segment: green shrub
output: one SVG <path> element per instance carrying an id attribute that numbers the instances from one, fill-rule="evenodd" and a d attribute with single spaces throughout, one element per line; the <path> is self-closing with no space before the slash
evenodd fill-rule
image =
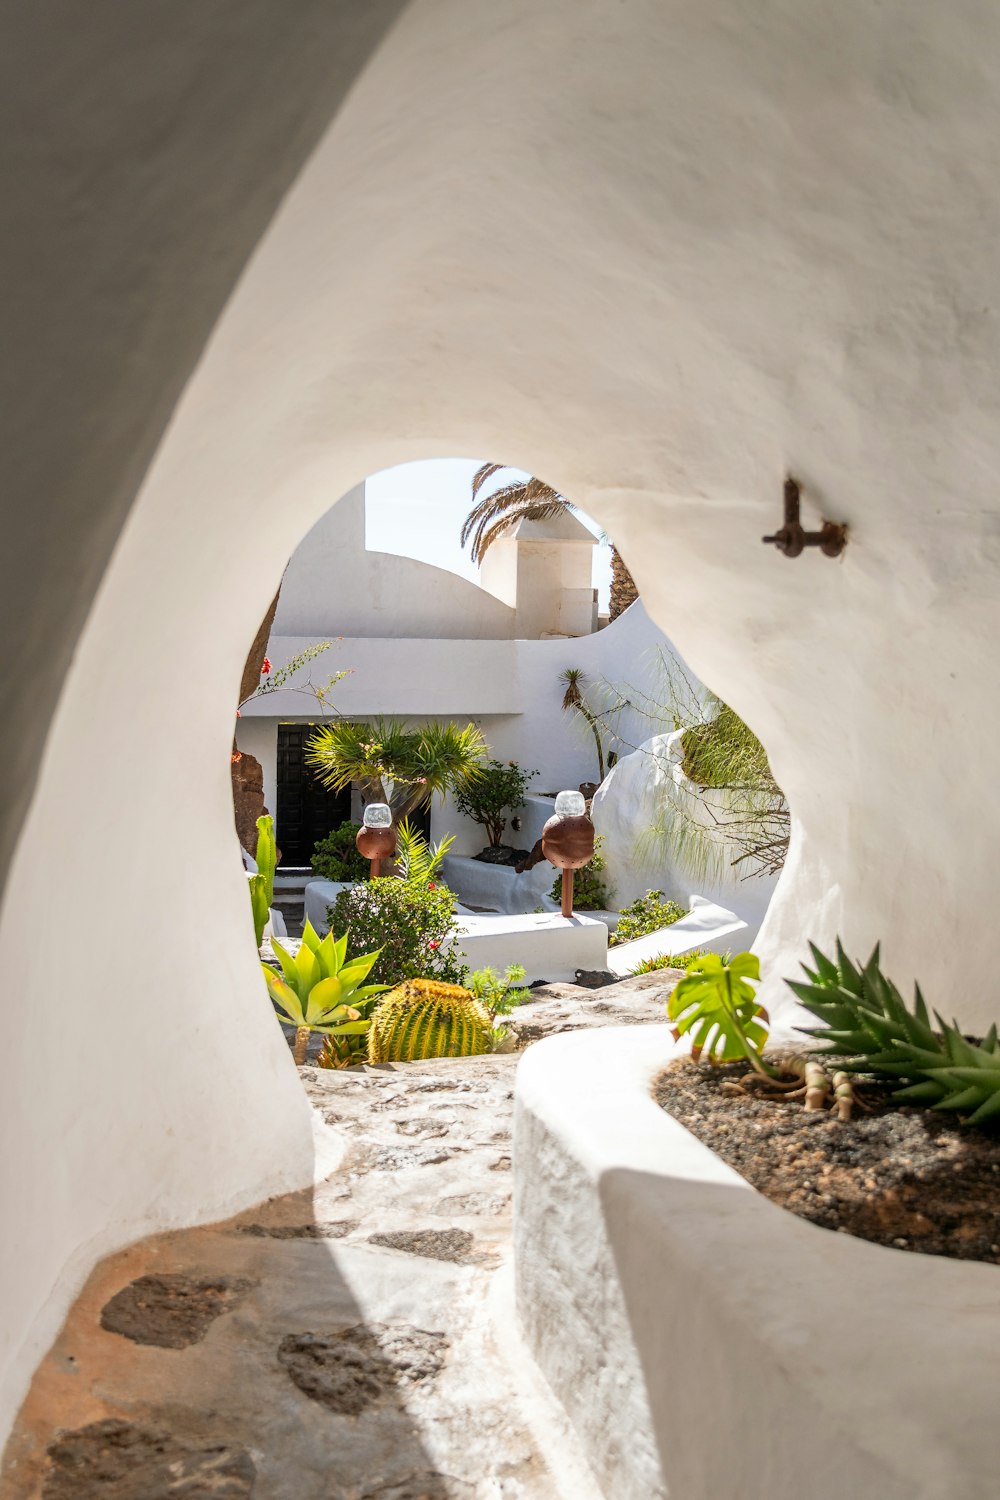
<path id="1" fill-rule="evenodd" d="M 509 813 L 514 812 L 523 805 L 530 779 L 539 774 L 535 770 L 525 771 L 514 761 L 502 762 L 497 759 L 491 759 L 481 766 L 479 777 L 465 786 L 458 788 L 454 795 L 455 804 L 459 812 L 484 826 L 490 847 L 500 846 Z"/>
<path id="2" fill-rule="evenodd" d="M 431 1058 L 479 1055 L 490 1051 L 492 1023 L 488 1013 L 466 987 L 425 979 L 415 979 L 399 985 L 382 998 L 374 1010 L 368 1035 L 368 1058 L 371 1063 L 413 1061 Z"/>
<path id="3" fill-rule="evenodd" d="M 473 972 L 468 981 L 468 985 L 476 999 L 482 1003 L 492 1018 L 510 1013 L 513 1009 L 529 998 L 530 993 L 527 989 L 519 987 L 527 974 L 522 965 L 510 964 L 501 976 L 488 967 Z"/>
<path id="4" fill-rule="evenodd" d="M 453 926 L 455 897 L 447 887 L 433 883 L 421 886 L 393 878 L 381 877 L 340 892 L 328 913 L 332 929 L 349 932 L 348 951 L 353 956 L 377 949 L 382 950 L 371 976 L 383 984 L 398 985 L 409 979 L 428 978 L 462 985 L 469 970 L 462 960 Z"/>
<path id="5" fill-rule="evenodd" d="M 609 946 L 621 943 L 652 933 L 675 922 L 688 913 L 676 903 L 664 897 L 661 890 L 648 890 L 645 894 L 622 909 L 616 929 L 609 939 Z"/>
<path id="6" fill-rule="evenodd" d="M 355 841 L 360 825 L 352 822 L 345 822 L 315 844 L 311 864 L 313 871 L 320 878 L 336 882 L 348 882 L 366 880 L 370 872 L 369 861 L 358 853 Z"/>
<path id="7" fill-rule="evenodd" d="M 607 910 L 611 908 L 612 893 L 602 877 L 606 862 L 601 851 L 604 841 L 603 836 L 599 835 L 595 839 L 594 853 L 588 864 L 574 872 L 574 909 L 579 910 Z M 553 900 L 560 901 L 562 886 L 562 871 L 557 874 L 550 893 Z"/>

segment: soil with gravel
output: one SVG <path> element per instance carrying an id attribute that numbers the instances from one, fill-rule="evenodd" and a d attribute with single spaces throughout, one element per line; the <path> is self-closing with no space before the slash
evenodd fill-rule
<path id="1" fill-rule="evenodd" d="M 728 1091 L 748 1071 L 744 1063 L 709 1066 L 685 1058 L 673 1064 L 655 1083 L 658 1104 L 773 1202 L 820 1226 L 903 1250 L 1000 1264 L 1000 1136 L 965 1127 L 948 1114 L 893 1103 L 888 1088 L 869 1084 L 859 1090 L 866 1106 L 844 1123 L 827 1110 L 806 1113 L 801 1100 L 776 1101 Z"/>

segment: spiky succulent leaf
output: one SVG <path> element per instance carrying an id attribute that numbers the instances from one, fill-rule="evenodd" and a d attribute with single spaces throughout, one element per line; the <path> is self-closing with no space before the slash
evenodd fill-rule
<path id="1" fill-rule="evenodd" d="M 835 963 L 810 944 L 815 969 L 803 964 L 808 982 L 786 981 L 805 1007 L 823 1023 L 819 1028 L 799 1028 L 822 1044 L 813 1049 L 822 1055 L 837 1054 L 843 1071 L 868 1073 L 906 1084 L 894 1091 L 893 1097 L 904 1102 L 968 1114 L 967 1124 L 980 1125 L 1000 1116 L 1000 1052 L 995 1024 L 980 1044 L 967 1041 L 956 1022 L 948 1023 L 935 1011 L 936 1030 L 919 986 L 915 986 L 914 1007 L 909 1010 L 897 989 L 881 970 L 878 946 L 862 968 L 851 963 L 838 939 Z"/>

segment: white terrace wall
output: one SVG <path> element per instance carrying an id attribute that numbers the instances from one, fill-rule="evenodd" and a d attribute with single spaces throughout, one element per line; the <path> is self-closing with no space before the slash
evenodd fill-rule
<path id="1" fill-rule="evenodd" d="M 5 405 L 7 644 L 25 634 L 24 656 L 8 651 L 6 834 L 17 837 L 0 914 L 2 1177 L 0 1421 L 6 1423 L 79 1282 L 99 1255 L 150 1230 L 211 1217 L 310 1177 L 309 1114 L 259 981 L 228 794 L 233 700 L 244 653 L 292 550 L 337 495 L 394 462 L 459 453 L 500 455 L 568 493 L 619 542 L 651 614 L 692 666 L 760 732 L 794 811 L 793 849 L 760 940 L 771 1005 L 809 937 L 862 949 L 877 936 L 900 984 L 919 970 L 930 998 L 975 1030 L 991 1019 L 1000 818 L 996 752 L 1000 714 L 1000 328 L 995 253 L 1000 235 L 1000 11 L 977 0 L 772 0 L 622 0 L 413 0 L 401 10 L 306 0 L 130 7 L 94 0 L 83 29 L 69 0 L 12 15 L 3 46 L 4 200 L 24 231 L 4 246 L 4 284 L 16 290 L 14 334 L 0 352 L 15 398 Z M 806 522 L 825 514 L 852 527 L 845 560 L 783 559 L 759 542 L 777 524 L 784 473 L 804 481 Z M 281 193 L 326 122 L 329 127 L 276 214 L 213 333 L 220 305 Z"/>

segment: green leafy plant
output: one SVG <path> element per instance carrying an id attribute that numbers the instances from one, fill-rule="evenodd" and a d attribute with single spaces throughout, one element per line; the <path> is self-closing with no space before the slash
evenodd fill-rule
<path id="1" fill-rule="evenodd" d="M 272 1001 L 289 1024 L 295 1027 L 294 1059 L 297 1064 L 305 1063 L 310 1032 L 315 1031 L 337 1037 L 364 1034 L 370 1022 L 361 1015 L 360 1005 L 385 991 L 386 985 L 363 984 L 379 957 L 378 951 L 366 953 L 347 962 L 347 934 L 335 940 L 330 932 L 321 940 L 307 919 L 300 948 L 294 958 L 275 940 L 272 945 L 281 967 L 281 976 L 268 964 L 261 965 Z"/>
<path id="2" fill-rule="evenodd" d="M 982 1125 L 1000 1116 L 1000 1048 L 995 1024 L 981 1043 L 966 1040 L 955 1021 L 948 1025 L 935 1010 L 935 1028 L 919 987 L 915 986 L 914 1008 L 909 1010 L 895 985 L 882 972 L 878 944 L 865 965 L 851 962 L 838 938 L 834 960 L 810 943 L 815 968 L 803 964 L 807 981 L 786 981 L 799 999 L 824 1025 L 805 1032 L 825 1045 L 816 1049 L 819 1056 L 836 1055 L 843 1074 L 864 1073 L 905 1085 L 894 1090 L 893 1098 L 937 1109 L 968 1114 L 968 1125 Z"/>
<path id="3" fill-rule="evenodd" d="M 370 872 L 369 861 L 359 854 L 356 847 L 356 838 L 360 825 L 352 822 L 345 822 L 331 832 L 323 839 L 316 842 L 311 862 L 312 869 L 320 878 L 336 882 L 349 882 L 367 879 Z"/>
<path id="4" fill-rule="evenodd" d="M 335 721 L 319 727 L 308 743 L 306 758 L 324 785 L 339 791 L 357 782 L 366 798 L 389 803 L 398 822 L 420 806 L 429 806 L 434 795 L 462 789 L 478 777 L 487 746 L 481 732 L 472 722 L 461 728 L 454 723 L 433 722 L 416 729 L 408 729 L 400 722 L 384 718 L 368 722 Z"/>
<path id="5" fill-rule="evenodd" d="M 388 877 L 380 877 L 340 892 L 328 913 L 333 930 L 349 932 L 349 954 L 380 950 L 372 977 L 390 986 L 411 979 L 430 977 L 462 985 L 469 970 L 462 960 L 454 925 L 455 895 L 446 887 L 438 884 L 420 885 Z"/>
<path id="6" fill-rule="evenodd" d="M 574 872 L 574 907 L 578 910 L 610 910 L 612 901 L 612 892 L 602 876 L 606 866 L 602 850 L 604 839 L 602 835 L 596 835 L 594 852 L 588 864 Z M 557 901 L 561 899 L 562 876 L 560 872 L 556 877 L 550 892 L 552 899 Z"/>
<path id="7" fill-rule="evenodd" d="M 685 910 L 672 900 L 665 898 L 662 891 L 650 889 L 621 910 L 616 928 L 609 940 L 609 946 L 629 941 L 648 934 L 670 925 L 687 914 Z"/>
<path id="8" fill-rule="evenodd" d="M 686 974 L 669 996 L 667 1008 L 677 1036 L 690 1034 L 692 1042 L 692 1055 L 696 1060 L 705 1052 L 712 1060 L 723 1061 L 745 1058 L 754 1070 L 770 1079 L 778 1074 L 763 1062 L 760 1055 L 768 1035 L 767 1014 L 756 1001 L 754 985 L 760 978 L 758 957 L 744 951 L 727 963 L 715 953 L 707 953 L 690 963 Z"/>
<path id="9" fill-rule="evenodd" d="M 411 825 L 407 818 L 397 827 L 397 850 L 396 865 L 399 878 L 413 885 L 428 887 L 438 879 L 441 865 L 454 842 L 454 836 L 450 835 L 432 847 L 422 832 Z"/>
<path id="10" fill-rule="evenodd" d="M 255 930 L 257 948 L 260 949 L 272 902 L 277 856 L 273 819 L 267 814 L 256 819 L 258 834 L 255 859 L 258 871 L 250 875 L 248 880 Z"/>
<path id="11" fill-rule="evenodd" d="M 368 1035 L 368 1056 L 371 1063 L 411 1061 L 432 1058 L 477 1055 L 490 1051 L 492 1021 L 486 1010 L 469 990 L 461 986 L 416 978 L 398 986 L 382 999 L 374 1009 Z"/>
<path id="12" fill-rule="evenodd" d="M 500 847 L 509 814 L 523 806 L 530 780 L 538 774 L 536 770 L 526 771 L 512 760 L 505 763 L 497 759 L 491 759 L 483 764 L 479 778 L 455 791 L 455 803 L 459 812 L 477 822 L 485 829 L 490 847 Z"/>
<path id="13" fill-rule="evenodd" d="M 473 972 L 468 981 L 468 985 L 475 998 L 484 1006 L 493 1021 L 499 1015 L 506 1015 L 530 997 L 530 991 L 520 986 L 526 975 L 525 967 L 510 963 L 502 975 L 498 975 L 494 969 L 487 967 Z"/>

